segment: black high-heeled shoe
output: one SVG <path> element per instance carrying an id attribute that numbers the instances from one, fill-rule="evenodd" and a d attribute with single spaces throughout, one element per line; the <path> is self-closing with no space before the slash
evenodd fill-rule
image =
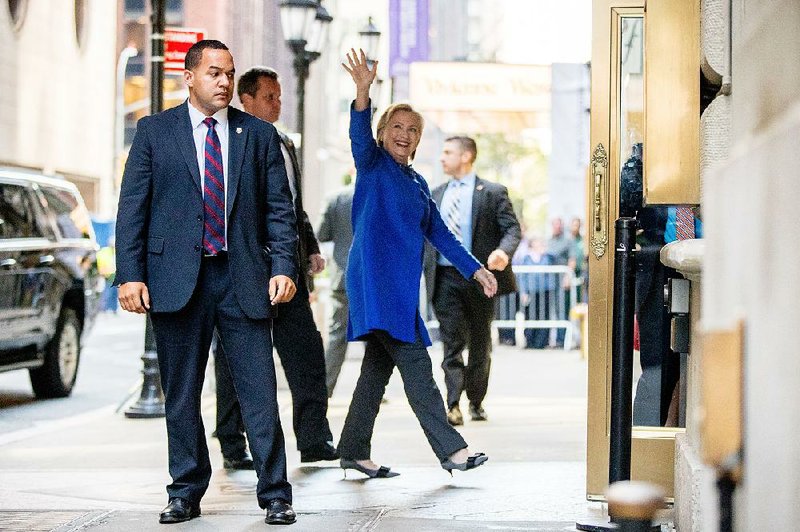
<path id="1" fill-rule="evenodd" d="M 391 471 L 389 467 L 381 466 L 377 469 L 369 469 L 359 464 L 354 460 L 342 458 L 340 461 L 340 466 L 344 471 L 345 479 L 347 469 L 354 469 L 366 475 L 371 478 L 389 478 L 399 476 L 399 473 Z"/>
<path id="2" fill-rule="evenodd" d="M 455 463 L 449 458 L 441 462 L 441 466 L 452 475 L 454 469 L 462 471 L 470 470 L 478 467 L 488 460 L 488 456 L 483 453 L 476 453 L 468 457 L 466 461 L 461 463 Z"/>

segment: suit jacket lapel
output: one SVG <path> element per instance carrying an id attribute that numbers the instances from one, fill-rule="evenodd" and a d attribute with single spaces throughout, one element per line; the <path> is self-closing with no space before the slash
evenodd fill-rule
<path id="1" fill-rule="evenodd" d="M 432 196 L 434 200 L 441 211 L 441 205 L 443 198 L 444 193 L 446 189 L 446 183 L 438 187 L 432 192 Z"/>
<path id="2" fill-rule="evenodd" d="M 226 209 L 229 220 L 232 209 L 237 193 L 248 136 L 248 129 L 244 127 L 244 122 L 240 111 L 232 107 L 229 107 L 228 116 L 229 123 L 228 160 L 228 184 Z"/>
<path id="3" fill-rule="evenodd" d="M 475 184 L 475 188 L 473 192 L 472 213 L 472 247 L 474 250 L 475 244 L 475 240 L 479 233 L 478 223 L 480 219 L 480 212 L 484 204 L 485 200 L 484 186 L 482 180 L 476 176 Z"/>
<path id="4" fill-rule="evenodd" d="M 295 207 L 298 217 L 303 210 L 302 197 L 302 188 L 301 175 L 295 147 L 293 141 L 288 136 L 281 132 L 279 132 L 280 139 L 289 155 L 292 167 L 294 183 L 294 187 L 296 194 Z"/>
<path id="5" fill-rule="evenodd" d="M 173 130 L 177 143 L 193 179 L 198 189 L 202 192 L 202 188 L 197 158 L 197 154 L 188 109 L 188 103 L 184 102 L 176 111 L 175 115 L 176 126 Z"/>

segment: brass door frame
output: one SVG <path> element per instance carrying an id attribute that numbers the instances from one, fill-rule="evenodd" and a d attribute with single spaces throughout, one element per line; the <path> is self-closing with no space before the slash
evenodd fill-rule
<path id="1" fill-rule="evenodd" d="M 645 0 L 593 0 L 591 131 L 592 158 L 589 164 L 588 189 L 589 197 L 599 201 L 589 201 L 587 216 L 590 232 L 589 337 L 587 430 L 587 499 L 604 501 L 604 493 L 608 484 L 610 417 L 612 306 L 614 223 L 618 216 L 619 202 L 620 158 L 619 154 L 620 74 L 619 53 L 621 21 L 623 17 L 645 17 Z M 673 489 L 674 434 L 683 430 L 654 427 L 633 427 L 631 479 L 652 481 L 664 487 L 671 498 Z M 604 163 L 605 167 L 598 191 L 597 176 Z M 599 209 L 601 220 L 599 228 L 594 222 Z"/>

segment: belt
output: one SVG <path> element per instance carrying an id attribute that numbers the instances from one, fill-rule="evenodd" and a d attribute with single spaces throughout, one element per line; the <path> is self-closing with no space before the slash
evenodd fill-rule
<path id="1" fill-rule="evenodd" d="M 229 253 L 225 250 L 219 250 L 216 255 L 215 253 L 214 255 L 208 254 L 203 254 L 202 257 L 204 259 L 227 259 Z"/>

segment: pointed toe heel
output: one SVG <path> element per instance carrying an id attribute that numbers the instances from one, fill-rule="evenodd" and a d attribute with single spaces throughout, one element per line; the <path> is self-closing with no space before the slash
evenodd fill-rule
<path id="1" fill-rule="evenodd" d="M 346 459 L 342 458 L 340 461 L 340 466 L 344 471 L 345 477 L 346 479 L 346 472 L 349 468 L 360 472 L 366 475 L 370 478 L 390 478 L 399 476 L 399 473 L 391 471 L 391 469 L 382 465 L 377 469 L 369 469 L 360 465 L 354 460 Z"/>
<path id="2" fill-rule="evenodd" d="M 441 464 L 442 468 L 453 475 L 453 470 L 467 471 L 478 467 L 485 463 L 488 459 L 488 456 L 483 453 L 476 453 L 469 457 L 468 457 L 466 461 L 461 463 L 455 463 L 450 459 L 444 460 Z"/>

